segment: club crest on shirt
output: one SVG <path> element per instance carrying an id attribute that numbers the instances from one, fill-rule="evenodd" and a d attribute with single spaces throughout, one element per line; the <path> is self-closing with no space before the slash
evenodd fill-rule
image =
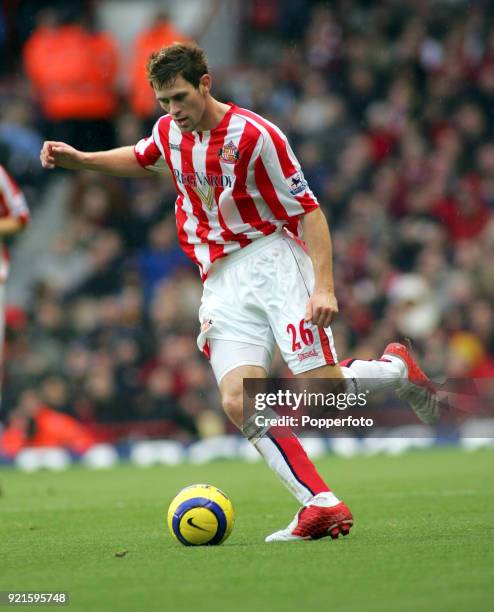
<path id="1" fill-rule="evenodd" d="M 218 153 L 218 157 L 224 162 L 233 164 L 237 162 L 240 158 L 240 154 L 238 149 L 233 141 L 229 141 L 226 145 L 219 149 Z"/>
<path id="2" fill-rule="evenodd" d="M 289 187 L 290 195 L 295 196 L 305 191 L 307 187 L 307 183 L 301 171 L 299 171 L 292 175 L 286 179 Z"/>

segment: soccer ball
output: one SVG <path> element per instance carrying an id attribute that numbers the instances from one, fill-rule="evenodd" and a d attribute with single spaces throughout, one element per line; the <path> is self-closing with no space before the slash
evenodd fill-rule
<path id="1" fill-rule="evenodd" d="M 215 545 L 223 543 L 229 536 L 233 528 L 235 519 L 233 506 L 230 500 L 220 489 L 208 484 L 195 484 L 182 489 L 173 500 L 169 506 L 167 518 L 168 527 L 173 537 L 186 546 Z"/>

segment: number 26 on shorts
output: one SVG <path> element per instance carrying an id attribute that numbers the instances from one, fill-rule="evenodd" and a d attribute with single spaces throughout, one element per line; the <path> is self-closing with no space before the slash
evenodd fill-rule
<path id="1" fill-rule="evenodd" d="M 301 340 L 305 346 L 311 346 L 314 342 L 314 337 L 313 333 L 311 329 L 305 326 L 305 320 L 301 319 L 298 325 L 298 330 L 299 336 Z M 287 333 L 291 335 L 292 339 L 292 351 L 295 352 L 302 348 L 301 342 L 297 338 L 297 329 L 293 323 L 289 323 L 286 329 Z"/>

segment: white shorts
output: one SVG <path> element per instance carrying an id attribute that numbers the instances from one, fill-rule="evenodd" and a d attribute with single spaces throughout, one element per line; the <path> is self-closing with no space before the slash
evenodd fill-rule
<path id="1" fill-rule="evenodd" d="M 277 343 L 285 361 L 292 372 L 298 374 L 329 364 L 338 363 L 331 328 L 320 328 L 304 321 L 306 306 L 314 284 L 314 274 L 310 257 L 296 241 L 284 233 L 276 233 L 257 240 L 251 244 L 215 262 L 205 282 L 199 315 L 201 330 L 197 342 L 200 350 L 210 357 L 218 382 L 225 373 L 241 365 L 254 365 L 269 366 Z M 216 340 L 235 342 L 254 346 L 251 357 L 244 351 L 231 350 L 231 345 Z M 222 354 L 212 356 L 212 348 Z M 266 349 L 261 354 L 255 347 Z"/>

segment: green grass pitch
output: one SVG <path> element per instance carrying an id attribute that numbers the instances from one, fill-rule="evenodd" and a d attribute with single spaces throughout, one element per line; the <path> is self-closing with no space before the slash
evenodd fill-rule
<path id="1" fill-rule="evenodd" d="M 264 544 L 263 536 L 286 525 L 298 506 L 264 465 L 227 461 L 198 466 L 139 468 L 128 465 L 98 472 L 76 467 L 64 472 L 27 474 L 7 469 L 0 470 L 0 590 L 70 591 L 70 610 L 141 611 L 307 610 L 399 612 L 491 610 L 494 597 L 494 451 L 485 450 L 472 453 L 445 449 L 413 452 L 398 457 L 379 456 L 344 459 L 329 456 L 317 462 L 318 468 L 353 511 L 356 523 L 349 537 L 287 544 Z M 221 547 L 183 547 L 171 539 L 164 526 L 167 504 L 181 487 L 202 481 L 217 485 L 231 496 L 238 517 L 231 538 Z"/>

